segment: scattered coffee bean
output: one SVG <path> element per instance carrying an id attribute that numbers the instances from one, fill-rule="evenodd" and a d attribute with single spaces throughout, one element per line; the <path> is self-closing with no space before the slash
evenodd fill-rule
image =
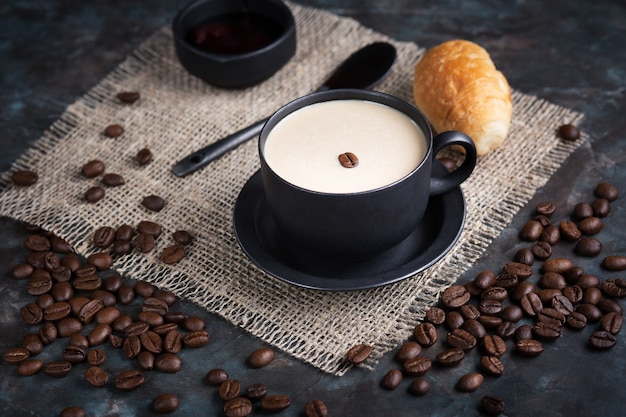
<path id="1" fill-rule="evenodd" d="M 84 199 L 89 203 L 96 203 L 104 198 L 105 194 L 105 190 L 101 187 L 97 186 L 93 186 L 86 191 L 84 195 Z"/>
<path id="2" fill-rule="evenodd" d="M 408 359 L 412 359 L 420 355 L 422 351 L 422 346 L 414 341 L 408 341 L 403 344 L 395 354 L 395 358 L 398 362 L 402 363 Z"/>
<path id="3" fill-rule="evenodd" d="M 236 397 L 225 402 L 223 409 L 227 417 L 245 417 L 249 415 L 252 411 L 252 404 L 248 398 L 242 397 Z"/>
<path id="4" fill-rule="evenodd" d="M 405 374 L 412 376 L 420 376 L 426 374 L 432 368 L 432 364 L 431 360 L 425 357 L 421 356 L 416 357 L 408 360 L 403 363 L 403 370 Z"/>
<path id="5" fill-rule="evenodd" d="M 615 186 L 608 183 L 599 183 L 594 190 L 594 194 L 596 197 L 605 199 L 611 202 L 617 199 L 619 195 L 619 190 Z"/>
<path id="6" fill-rule="evenodd" d="M 101 181 L 105 186 L 112 187 L 117 187 L 125 184 L 125 178 L 122 176 L 118 174 L 114 173 L 108 173 L 103 176 Z"/>
<path id="7" fill-rule="evenodd" d="M 616 345 L 616 340 L 615 336 L 611 333 L 603 330 L 599 330 L 590 335 L 589 342 L 592 347 L 598 349 L 609 349 Z"/>
<path id="8" fill-rule="evenodd" d="M 482 370 L 486 373 L 493 376 L 502 376 L 504 373 L 504 366 L 498 357 L 488 355 L 481 357 L 480 364 Z"/>
<path id="9" fill-rule="evenodd" d="M 268 392 L 268 388 L 265 384 L 261 383 L 256 383 L 246 387 L 244 391 L 245 396 L 251 400 L 258 400 L 264 398 Z"/>
<path id="10" fill-rule="evenodd" d="M 358 344 L 348 350 L 346 357 L 347 361 L 352 365 L 356 365 L 360 364 L 364 362 L 368 359 L 372 352 L 372 347 L 366 344 Z"/>
<path id="11" fill-rule="evenodd" d="M 102 387 L 107 384 L 109 378 L 107 372 L 101 368 L 97 366 L 91 366 L 85 371 L 84 376 L 85 380 L 91 385 L 97 387 Z"/>
<path id="12" fill-rule="evenodd" d="M 137 101 L 140 97 L 140 93 L 135 91 L 124 91 L 117 93 L 116 98 L 121 102 L 127 104 L 131 104 Z"/>
<path id="13" fill-rule="evenodd" d="M 492 395 L 488 395 L 482 397 L 480 402 L 482 410 L 487 414 L 493 416 L 497 416 L 504 412 L 505 408 L 505 402 L 500 398 Z"/>
<path id="14" fill-rule="evenodd" d="M 538 203 L 535 208 L 535 212 L 540 215 L 551 216 L 556 210 L 556 205 L 552 203 L 547 201 L 543 201 L 543 202 Z"/>
<path id="15" fill-rule="evenodd" d="M 179 406 L 179 399 L 177 395 L 168 393 L 164 393 L 156 396 L 151 403 L 152 409 L 155 413 L 162 414 L 166 414 L 175 412 Z"/>
<path id="16" fill-rule="evenodd" d="M 124 133 L 124 129 L 121 125 L 117 124 L 113 124 L 106 127 L 103 132 L 104 136 L 110 138 L 115 138 L 119 137 Z"/>
<path id="17" fill-rule="evenodd" d="M 543 345 L 539 341 L 532 339 L 521 339 L 516 342 L 516 350 L 521 356 L 532 357 L 540 355 L 544 351 Z"/>
<path id="18" fill-rule="evenodd" d="M 581 256 L 590 257 L 594 257 L 598 255 L 602 252 L 602 243 L 597 239 L 593 237 L 584 236 L 577 241 L 575 247 L 575 252 Z"/>
<path id="19" fill-rule="evenodd" d="M 443 291 L 441 295 L 441 299 L 444 305 L 448 308 L 457 308 L 468 302 L 471 296 L 465 287 L 461 285 L 452 285 Z"/>
<path id="20" fill-rule="evenodd" d="M 205 379 L 208 384 L 214 386 L 220 386 L 224 381 L 228 380 L 228 373 L 224 370 L 219 368 L 215 368 L 210 370 L 207 374 Z"/>
<path id="21" fill-rule="evenodd" d="M 139 150 L 135 156 L 135 159 L 138 164 L 143 166 L 148 164 L 152 161 L 153 157 L 151 150 L 147 148 L 142 148 L 144 149 Z"/>
<path id="22" fill-rule="evenodd" d="M 115 388 L 125 391 L 133 390 L 139 387 L 143 383 L 145 379 L 143 373 L 139 370 L 131 370 L 127 371 L 124 371 L 116 375 L 115 380 Z"/>
<path id="23" fill-rule="evenodd" d="M 543 231 L 544 227 L 539 221 L 535 220 L 530 220 L 523 226 L 519 233 L 519 238 L 523 241 L 527 241 L 531 242 L 536 241 L 540 238 L 541 234 Z"/>
<path id="24" fill-rule="evenodd" d="M 155 195 L 151 195 L 144 197 L 140 204 L 150 211 L 158 212 L 162 210 L 166 204 L 166 201 L 162 197 Z"/>
<path id="25" fill-rule="evenodd" d="M 408 391 L 412 394 L 418 396 L 424 396 L 429 392 L 431 385 L 429 381 L 423 378 L 415 378 L 409 386 Z"/>
<path id="26" fill-rule="evenodd" d="M 565 124 L 560 126 L 558 130 L 558 134 L 561 139 L 568 141 L 573 141 L 577 140 L 580 136 L 580 130 L 575 125 L 569 124 Z"/>
<path id="27" fill-rule="evenodd" d="M 253 368 L 259 368 L 264 367 L 271 363 L 275 359 L 275 354 L 274 350 L 268 347 L 263 347 L 258 349 L 257 349 L 250 354 L 248 358 L 248 364 Z"/>
<path id="28" fill-rule="evenodd" d="M 611 210 L 610 202 L 606 199 L 602 198 L 598 198 L 591 203 L 592 211 L 593 209 L 594 216 L 601 218 L 607 217 Z"/>
<path id="29" fill-rule="evenodd" d="M 579 229 L 583 234 L 588 235 L 595 235 L 600 232 L 603 228 L 603 222 L 600 218 L 590 215 L 579 222 L 577 225 Z"/>
<path id="30" fill-rule="evenodd" d="M 185 230 L 177 230 L 177 231 L 173 233 L 172 237 L 175 242 L 182 245 L 189 245 L 193 240 L 193 235 L 189 232 Z"/>
<path id="31" fill-rule="evenodd" d="M 328 417 L 328 409 L 325 403 L 321 400 L 314 400 L 309 402 L 305 406 L 305 413 L 306 417 Z"/>
<path id="32" fill-rule="evenodd" d="M 87 415 L 86 411 L 84 408 L 76 406 L 65 407 L 61 412 L 60 417 L 86 417 Z"/>
<path id="33" fill-rule="evenodd" d="M 291 405 L 291 399 L 286 395 L 272 395 L 264 397 L 262 400 L 261 398 L 260 406 L 262 410 L 270 412 L 276 412 L 284 410 Z"/>
<path id="34" fill-rule="evenodd" d="M 44 363 L 42 360 L 34 359 L 28 359 L 23 361 L 22 361 L 17 364 L 17 371 L 18 375 L 23 376 L 31 376 L 36 374 L 40 372 L 43 367 Z"/>
<path id="35" fill-rule="evenodd" d="M 382 387 L 388 390 L 393 390 L 397 388 L 401 383 L 403 378 L 402 371 L 398 369 L 392 369 L 387 372 L 383 378 L 381 382 Z"/>
<path id="36" fill-rule="evenodd" d="M 224 401 L 228 401 L 233 399 L 239 396 L 241 390 L 241 386 L 239 381 L 235 379 L 228 379 L 220 384 L 218 392 L 219 397 Z"/>
<path id="37" fill-rule="evenodd" d="M 62 360 L 60 361 L 52 361 L 44 363 L 43 368 L 44 373 L 49 376 L 57 378 L 61 378 L 66 376 L 71 371 L 72 367 L 71 363 L 68 361 Z"/>
<path id="38" fill-rule="evenodd" d="M 164 249 L 161 255 L 161 259 L 164 263 L 169 264 L 173 264 L 178 262 L 185 257 L 185 249 L 182 245 L 178 244 L 174 244 L 169 246 Z"/>
<path id="39" fill-rule="evenodd" d="M 479 388 L 482 384 L 484 378 L 482 374 L 475 372 L 473 372 L 462 376 L 458 381 L 456 385 L 456 389 L 463 392 L 472 392 Z"/>
<path id="40" fill-rule="evenodd" d="M 338 159 L 341 165 L 346 168 L 353 168 L 358 166 L 359 162 L 359 161 L 356 155 L 350 152 L 344 152 L 338 156 Z"/>
<path id="41" fill-rule="evenodd" d="M 105 172 L 105 164 L 100 160 L 90 160 L 81 167 L 81 173 L 84 177 L 89 178 L 94 178 L 101 175 Z"/>
<path id="42" fill-rule="evenodd" d="M 451 367 L 456 365 L 460 363 L 464 359 L 465 355 L 464 350 L 460 348 L 453 348 L 451 349 L 445 350 L 437 354 L 436 359 L 437 363 L 445 367 Z"/>
<path id="43" fill-rule="evenodd" d="M 16 170 L 11 175 L 11 179 L 13 183 L 18 186 L 28 187 L 34 185 L 38 180 L 38 175 L 36 172 L 29 170 Z"/>
<path id="44" fill-rule="evenodd" d="M 611 271 L 621 271 L 626 270 L 626 256 L 620 255 L 609 255 L 602 260 L 601 264 L 604 269 Z"/>

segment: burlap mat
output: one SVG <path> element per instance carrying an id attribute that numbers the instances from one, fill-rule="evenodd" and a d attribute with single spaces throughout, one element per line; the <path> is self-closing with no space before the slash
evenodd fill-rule
<path id="1" fill-rule="evenodd" d="M 9 172 L 1 176 L 0 214 L 41 226 L 68 240 L 83 256 L 95 251 L 91 244 L 93 231 L 100 226 L 136 225 L 140 220 L 153 220 L 163 225 L 164 233 L 150 254 L 135 253 L 115 260 L 114 268 L 130 277 L 148 280 L 199 304 L 275 346 L 327 372 L 341 375 L 349 368 L 344 360 L 345 352 L 358 342 L 374 345 L 374 353 L 366 366 L 373 366 L 382 355 L 407 338 L 428 307 L 436 302 L 438 292 L 455 280 L 474 263 L 515 214 L 581 142 L 567 143 L 555 138 L 555 129 L 564 122 L 578 123 L 583 115 L 518 92 L 514 92 L 514 114 L 509 137 L 503 147 L 481 159 L 474 174 L 463 186 L 468 212 L 465 229 L 455 249 L 427 271 L 393 285 L 376 289 L 351 292 L 324 292 L 298 288 L 264 274 L 242 253 L 233 234 L 232 217 L 234 203 L 243 184 L 258 168 L 256 141 L 252 141 L 208 166 L 201 172 L 182 179 L 170 173 L 173 163 L 200 147 L 267 116 L 283 104 L 317 88 L 337 64 L 359 47 L 378 40 L 391 41 L 398 49 L 399 59 L 392 73 L 377 89 L 412 102 L 412 70 L 422 50 L 415 43 L 397 42 L 364 27 L 353 20 L 290 3 L 297 21 L 298 43 L 296 56 L 270 80 L 252 88 L 236 91 L 213 88 L 188 74 L 176 60 L 169 25 L 155 33 L 115 70 L 70 107 L 11 168 L 36 170 L 41 178 L 34 187 L 21 188 L 11 185 Z M 93 158 L 105 161 L 107 171 L 123 175 L 127 181 L 124 186 L 106 189 L 107 196 L 96 204 L 87 204 L 82 197 L 85 191 L 100 180 L 87 180 L 79 174 L 82 165 Z M 172 243 L 170 233 L 183 228 L 196 234 L 185 260 L 168 267 L 159 260 L 161 249 Z M 140 205 L 143 196 L 158 194 L 169 202 L 160 213 L 149 212 Z M 156 159 L 148 166 L 139 167 L 132 158 L 143 146 L 152 149 Z M 131 105 L 120 105 L 114 94 L 124 90 L 141 92 L 141 100 Z M 112 122 L 125 126 L 125 133 L 118 139 L 105 138 L 101 132 Z"/>

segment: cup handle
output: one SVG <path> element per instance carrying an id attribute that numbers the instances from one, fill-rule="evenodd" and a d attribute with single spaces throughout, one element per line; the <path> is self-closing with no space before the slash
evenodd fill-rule
<path id="1" fill-rule="evenodd" d="M 433 140 L 434 147 L 433 152 L 433 158 L 444 148 L 448 146 L 455 145 L 461 146 L 465 151 L 465 158 L 462 164 L 455 170 L 441 177 L 432 176 L 431 180 L 430 195 L 438 195 L 450 190 L 459 185 L 467 179 L 473 171 L 476 164 L 477 155 L 475 145 L 472 139 L 465 134 L 459 131 L 447 131 L 436 135 Z"/>

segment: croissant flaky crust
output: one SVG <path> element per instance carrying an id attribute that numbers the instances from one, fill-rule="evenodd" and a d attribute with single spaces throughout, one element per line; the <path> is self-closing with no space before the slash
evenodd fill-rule
<path id="1" fill-rule="evenodd" d="M 428 50 L 417 62 L 414 73 L 413 93 L 416 104 L 429 121 L 437 133 L 452 130 L 458 130 L 470 136 L 475 142 L 478 155 L 483 155 L 500 146 L 508 134 L 512 113 L 512 104 L 510 87 L 505 77 L 495 66 L 486 50 L 473 42 L 462 40 L 451 40 L 443 43 Z"/>

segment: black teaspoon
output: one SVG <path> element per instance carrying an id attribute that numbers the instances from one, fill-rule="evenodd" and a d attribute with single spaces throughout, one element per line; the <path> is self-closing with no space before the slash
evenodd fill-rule
<path id="1" fill-rule="evenodd" d="M 344 88 L 365 89 L 370 88 L 387 76 L 396 59 L 396 51 L 393 45 L 383 42 L 374 42 L 356 51 L 340 64 L 332 74 L 316 91 L 322 91 L 332 89 Z M 201 149 L 186 157 L 173 166 L 172 171 L 176 176 L 183 177 L 196 171 L 245 142 L 257 136 L 261 131 L 267 119 L 263 119 L 249 126 Z"/>

